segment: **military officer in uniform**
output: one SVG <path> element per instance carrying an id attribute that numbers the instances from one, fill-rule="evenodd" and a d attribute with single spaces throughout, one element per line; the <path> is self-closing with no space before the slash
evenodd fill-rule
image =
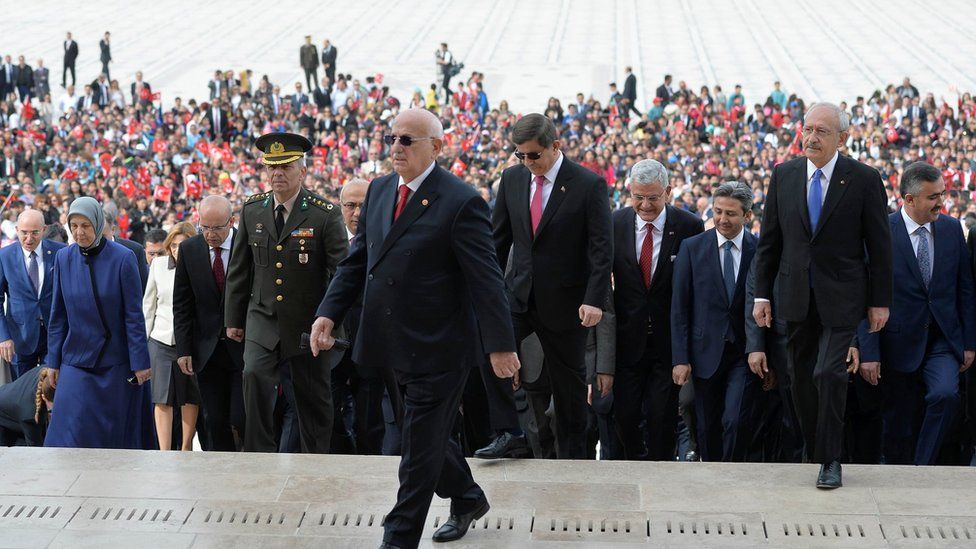
<path id="1" fill-rule="evenodd" d="M 330 386 L 330 356 L 322 354 L 315 358 L 301 346 L 301 335 L 314 321 L 316 307 L 323 297 L 340 260 L 347 255 L 348 242 L 340 209 L 302 186 L 306 174 L 305 153 L 311 149 L 312 143 L 303 136 L 287 133 L 269 133 L 258 138 L 254 145 L 262 151 L 272 191 L 252 196 L 243 207 L 227 274 L 225 312 L 228 338 L 244 342 L 244 396 L 246 417 L 244 443 L 245 451 L 276 452 L 273 412 L 280 382 L 279 365 L 288 360 L 294 385 L 302 451 L 308 453 L 327 453 L 329 448 L 333 417 Z"/>

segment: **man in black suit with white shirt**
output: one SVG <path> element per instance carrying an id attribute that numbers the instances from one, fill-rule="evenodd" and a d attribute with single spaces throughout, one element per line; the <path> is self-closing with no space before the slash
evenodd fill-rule
<path id="1" fill-rule="evenodd" d="M 71 32 L 68 32 L 65 40 L 63 44 L 64 54 L 61 86 L 66 88 L 66 76 L 69 70 L 72 77 L 71 86 L 75 85 L 76 81 L 75 72 L 75 66 L 79 51 L 77 42 L 73 40 Z"/>

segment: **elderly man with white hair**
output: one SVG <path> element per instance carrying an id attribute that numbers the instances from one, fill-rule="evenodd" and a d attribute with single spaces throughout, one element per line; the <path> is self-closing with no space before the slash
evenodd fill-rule
<path id="1" fill-rule="evenodd" d="M 671 206 L 671 189 L 668 169 L 656 160 L 646 159 L 634 165 L 630 174 L 631 205 L 613 213 L 613 249 L 614 303 L 617 317 L 616 370 L 613 386 L 614 414 L 623 447 L 623 459 L 672 460 L 675 452 L 678 399 L 678 386 L 673 383 L 670 314 L 672 294 L 672 267 L 682 241 L 703 231 L 703 223 L 695 214 Z M 640 425 L 642 418 L 647 422 L 648 437 L 642 435 Z"/>

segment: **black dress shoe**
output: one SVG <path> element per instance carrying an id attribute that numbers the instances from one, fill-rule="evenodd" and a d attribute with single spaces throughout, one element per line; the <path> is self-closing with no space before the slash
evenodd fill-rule
<path id="1" fill-rule="evenodd" d="M 498 459 L 508 457 L 527 457 L 529 453 L 528 446 L 524 435 L 517 436 L 506 432 L 495 438 L 488 446 L 477 450 L 474 454 L 474 458 L 485 459 Z"/>
<path id="2" fill-rule="evenodd" d="M 824 489 L 834 489 L 842 486 L 842 478 L 841 465 L 839 461 L 834 460 L 834 461 L 822 465 L 817 482 L 817 488 Z"/>
<path id="3" fill-rule="evenodd" d="M 438 542 L 450 542 L 462 538 L 466 533 L 472 523 L 485 515 L 491 507 L 486 498 L 472 511 L 468 513 L 459 515 L 452 513 L 449 518 L 432 536 L 433 541 Z"/>

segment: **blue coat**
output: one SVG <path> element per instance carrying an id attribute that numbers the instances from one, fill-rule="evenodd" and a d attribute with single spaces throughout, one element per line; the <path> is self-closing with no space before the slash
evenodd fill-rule
<path id="1" fill-rule="evenodd" d="M 376 179 L 370 184 L 360 217 L 358 233 L 345 260 L 341 262 L 316 315 L 331 318 L 338 325 L 362 294 L 361 320 L 353 347 L 355 363 L 368 367 L 388 366 L 396 370 L 422 374 L 475 366 L 486 352 L 515 352 L 516 346 L 501 272 L 492 243 L 488 206 L 473 189 L 442 168 L 435 167 L 406 205 L 399 219 L 392 221 L 399 177 L 396 173 Z"/>
<path id="2" fill-rule="evenodd" d="M 744 230 L 740 262 L 732 304 L 729 303 L 723 280 L 716 230 L 711 229 L 683 241 L 674 266 L 671 315 L 672 329 L 672 364 L 691 364 L 693 376 L 708 379 L 716 373 L 722 361 L 727 335 L 731 331 L 733 343 L 740 354 L 744 355 L 746 341 L 744 323 L 745 285 L 756 248 L 757 238 Z"/>
<path id="3" fill-rule="evenodd" d="M 123 365 L 134 371 L 149 368 L 146 331 L 142 307 L 141 281 L 135 255 L 126 248 L 113 242 L 106 242 L 105 247 L 93 260 L 95 279 L 104 316 L 104 325 L 93 293 L 89 266 L 76 243 L 57 252 L 54 270 L 54 283 L 49 331 L 47 365 L 58 370 L 63 364 L 80 368 L 98 368 Z"/>
<path id="4" fill-rule="evenodd" d="M 914 250 L 900 211 L 889 216 L 893 245 L 893 265 L 895 286 L 889 319 L 884 329 L 869 335 L 866 321 L 862 322 L 858 330 L 861 358 L 865 362 L 880 362 L 896 371 L 907 373 L 916 371 L 923 361 L 929 333 L 929 323 L 934 319 L 959 362 L 963 362 L 964 350 L 976 350 L 976 307 L 971 259 L 958 220 L 941 214 L 932 226 L 934 244 L 932 274 L 929 289 L 925 288 Z"/>
<path id="5" fill-rule="evenodd" d="M 0 250 L 0 310 L 6 305 L 5 321 L 0 323 L 0 341 L 13 340 L 16 352 L 22 355 L 32 355 L 38 347 L 39 326 L 37 320 L 42 318 L 45 325 L 49 325 L 53 279 L 53 271 L 56 252 L 66 245 L 48 240 L 42 240 L 38 252 L 43 258 L 44 279 L 40 296 L 36 294 L 29 278 L 23 254 L 23 249 L 19 243 L 10 245 Z"/>

